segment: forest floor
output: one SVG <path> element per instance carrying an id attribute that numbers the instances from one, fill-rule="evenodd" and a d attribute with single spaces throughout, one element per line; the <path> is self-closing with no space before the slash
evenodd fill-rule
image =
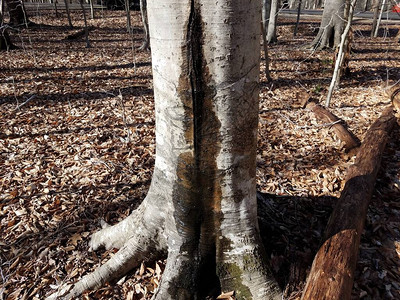
<path id="1" fill-rule="evenodd" d="M 69 30 L 65 16 L 57 19 L 49 12 L 30 17 L 39 26 L 11 33 L 13 41 L 21 49 L 1 53 L 0 66 L 0 287 L 0 299 L 42 299 L 63 283 L 76 281 L 111 257 L 116 250 L 88 252 L 89 235 L 99 230 L 101 221 L 115 223 L 127 216 L 143 199 L 149 186 L 154 160 L 154 112 L 150 52 L 138 50 L 142 41 L 140 17 L 136 11 L 132 16 L 133 34 L 127 34 L 124 13 L 103 11 L 96 20 L 89 20 L 91 48 L 85 48 L 84 39 L 66 40 L 67 36 L 82 28 Z M 319 24 L 317 20 L 308 20 L 300 25 L 298 37 L 293 37 L 294 20 L 279 18 L 278 43 L 270 47 L 272 83 L 266 83 L 262 59 L 257 181 L 259 190 L 269 196 L 271 224 L 262 228 L 265 244 L 271 259 L 272 268 L 285 292 L 285 299 L 298 299 L 330 212 L 342 189 L 347 168 L 354 160 L 354 154 L 346 154 L 329 124 L 321 124 L 309 110 L 298 107 L 299 95 L 307 92 L 324 103 L 332 72 L 332 51 L 308 51 L 303 47 L 312 41 Z M 353 293 L 353 299 L 400 299 L 400 129 L 396 127 L 386 148 L 362 238 Z M 394 40 L 400 24 L 387 24 L 382 27 L 379 38 L 370 38 L 370 25 L 363 22 L 354 25 L 355 44 L 350 63 L 351 77 L 343 79 L 339 90 L 334 92 L 330 110 L 345 122 L 350 130 L 361 140 L 368 128 L 390 102 L 386 93 L 389 83 L 400 80 L 400 44 Z M 118 282 L 84 294 L 81 299 L 148 299 L 159 282 L 165 261 L 160 261 L 135 269 Z M 80 13 L 73 13 L 73 24 L 83 26 Z"/>

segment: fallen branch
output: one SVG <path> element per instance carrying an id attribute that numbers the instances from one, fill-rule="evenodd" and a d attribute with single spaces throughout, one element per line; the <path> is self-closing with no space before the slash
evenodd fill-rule
<path id="1" fill-rule="evenodd" d="M 316 255 L 301 299 L 318 299 L 343 300 L 350 299 L 359 248 L 360 240 L 363 229 L 369 203 L 373 193 L 376 176 L 380 166 L 380 160 L 390 133 L 396 122 L 393 112 L 393 105 L 385 109 L 380 118 L 375 121 L 367 132 L 356 158 L 355 163 L 348 168 L 345 186 L 329 220 L 325 233 L 323 244 Z"/>
<path id="2" fill-rule="evenodd" d="M 358 147 L 361 144 L 357 137 L 348 130 L 342 123 L 340 119 L 325 108 L 318 104 L 314 102 L 309 102 L 306 104 L 306 108 L 310 109 L 315 115 L 318 119 L 325 123 L 332 124 L 332 128 L 338 137 L 344 144 L 345 151 L 347 152 L 354 148 Z"/>

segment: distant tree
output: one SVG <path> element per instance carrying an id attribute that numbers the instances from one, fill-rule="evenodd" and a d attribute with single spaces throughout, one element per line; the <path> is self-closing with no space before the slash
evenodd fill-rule
<path id="1" fill-rule="evenodd" d="M 148 50 L 150 47 L 150 43 L 149 28 L 147 10 L 147 0 L 140 0 L 140 8 L 143 26 L 144 32 L 144 40 L 142 46 L 139 48 L 142 50 Z"/>
<path id="2" fill-rule="evenodd" d="M 338 46 L 340 42 L 344 27 L 345 21 L 345 14 L 344 16 L 345 8 L 345 0 L 326 0 L 321 22 L 318 34 L 314 40 L 311 45 L 315 48 L 320 49 L 329 47 L 333 48 Z"/>
<path id="3" fill-rule="evenodd" d="M 12 26 L 19 26 L 24 25 L 27 27 L 32 22 L 30 22 L 27 14 L 22 0 L 4 0 L 7 5 L 10 17 L 10 22 L 8 23 Z"/>
<path id="4" fill-rule="evenodd" d="M 11 42 L 11 40 L 7 30 L 7 26 L 4 24 L 3 19 L 3 11 L 1 8 L 0 13 L 0 50 L 9 50 L 15 47 L 13 45 Z M 0 1 L 0 5 L 2 8 L 3 4 L 3 1 L 1 0 Z"/>
<path id="5" fill-rule="evenodd" d="M 268 43 L 275 43 L 277 40 L 277 32 L 276 34 L 277 26 L 277 20 L 279 8 L 279 5 L 280 1 L 278 0 L 270 0 L 270 15 L 268 24 L 268 28 L 266 32 L 267 34 L 267 39 Z"/>

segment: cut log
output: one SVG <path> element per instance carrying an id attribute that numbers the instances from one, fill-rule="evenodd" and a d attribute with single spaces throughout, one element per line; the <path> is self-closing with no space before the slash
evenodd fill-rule
<path id="1" fill-rule="evenodd" d="M 338 137 L 344 144 L 345 151 L 348 152 L 352 149 L 358 147 L 360 143 L 359 139 L 346 128 L 342 121 L 328 110 L 320 105 L 314 102 L 308 102 L 305 107 L 309 109 L 314 113 L 317 118 L 323 122 L 328 124 L 332 124 L 331 126 L 333 130 Z"/>
<path id="2" fill-rule="evenodd" d="M 373 191 L 377 173 L 380 166 L 381 157 L 390 133 L 396 122 L 393 112 L 393 105 L 385 109 L 380 118 L 374 122 L 368 131 L 356 157 L 355 163 L 348 168 L 345 186 L 328 222 L 322 245 L 315 257 L 312 266 L 303 294 L 301 299 L 316 299 L 343 300 L 350 299 L 353 283 L 361 234 L 363 229 L 368 207 Z"/>

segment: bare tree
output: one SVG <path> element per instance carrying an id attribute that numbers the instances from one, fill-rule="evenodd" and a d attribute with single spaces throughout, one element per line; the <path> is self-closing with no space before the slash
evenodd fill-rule
<path id="1" fill-rule="evenodd" d="M 0 50 L 8 50 L 14 47 L 12 43 L 11 44 L 11 40 L 7 31 L 7 26 L 4 24 L 3 19 L 3 9 L 1 9 L 0 14 Z M 0 6 L 3 7 L 3 0 L 0 0 Z"/>
<path id="2" fill-rule="evenodd" d="M 148 50 L 150 47 L 150 43 L 149 28 L 147 12 L 147 1 L 145 0 L 140 0 L 140 8 L 143 26 L 144 34 L 144 40 L 142 45 L 140 48 L 140 50 Z"/>
<path id="3" fill-rule="evenodd" d="M 93 250 L 102 247 L 120 249 L 109 261 L 92 273 L 60 292 L 61 299 L 69 299 L 89 288 L 94 288 L 121 276 L 143 261 L 154 260 L 167 254 L 167 264 L 159 287 L 154 296 L 155 300 L 182 299 L 203 299 L 217 291 L 236 291 L 236 299 L 281 299 L 281 294 L 266 264 L 265 253 L 258 230 L 255 180 L 258 113 L 261 1 L 233 0 L 210 1 L 202 0 L 183 1 L 167 0 L 153 0 L 148 2 L 154 83 L 156 122 L 156 161 L 151 185 L 146 197 L 138 209 L 120 223 L 104 229 L 93 235 L 90 243 Z"/>
<path id="4" fill-rule="evenodd" d="M 324 8 L 320 27 L 319 31 L 311 46 L 315 48 L 322 49 L 328 47 L 334 48 L 339 45 L 341 37 L 344 27 L 344 20 L 345 0 L 326 0 Z"/>
<path id="5" fill-rule="evenodd" d="M 278 0 L 271 0 L 270 9 L 270 15 L 268 24 L 267 35 L 267 39 L 268 43 L 273 43 L 277 41 L 277 35 L 276 31 L 277 27 L 277 21 L 279 6 L 280 1 Z"/>

